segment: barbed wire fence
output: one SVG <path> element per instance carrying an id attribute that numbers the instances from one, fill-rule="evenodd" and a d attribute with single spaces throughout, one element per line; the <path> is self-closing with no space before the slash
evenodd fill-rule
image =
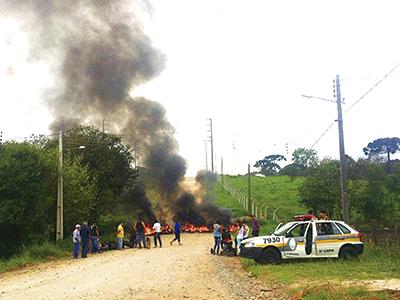
<path id="1" fill-rule="evenodd" d="M 260 203 L 259 199 L 254 199 L 254 196 L 249 199 L 249 195 L 241 189 L 233 185 L 228 181 L 226 180 L 226 176 L 224 176 L 218 175 L 218 181 L 221 185 L 223 189 L 231 195 L 241 206 L 244 209 L 253 215 L 260 219 L 266 219 L 271 218 L 279 222 L 280 220 L 277 214 L 280 208 L 274 208 L 270 207 L 265 203 Z M 251 203 L 251 207 L 249 207 L 249 203 Z M 270 210 L 272 213 L 267 212 Z"/>

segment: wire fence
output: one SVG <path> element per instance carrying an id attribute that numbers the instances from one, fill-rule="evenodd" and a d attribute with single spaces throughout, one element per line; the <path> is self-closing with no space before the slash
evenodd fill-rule
<path id="1" fill-rule="evenodd" d="M 384 227 L 380 225 L 376 221 L 372 220 L 370 223 L 370 226 L 366 227 L 360 226 L 355 227 L 362 233 L 364 242 L 366 242 L 371 245 L 376 246 L 382 246 L 391 247 L 394 245 L 400 246 L 400 220 L 397 220 L 392 228 Z"/>
<path id="2" fill-rule="evenodd" d="M 279 222 L 280 220 L 277 214 L 280 208 L 271 208 L 265 203 L 260 203 L 259 199 L 254 199 L 250 194 L 250 200 L 248 193 L 237 187 L 233 185 L 229 182 L 222 176 L 218 176 L 218 181 L 221 185 L 223 189 L 227 192 L 240 204 L 242 208 L 249 212 L 250 214 L 255 216 L 260 219 L 264 219 L 271 218 Z"/>

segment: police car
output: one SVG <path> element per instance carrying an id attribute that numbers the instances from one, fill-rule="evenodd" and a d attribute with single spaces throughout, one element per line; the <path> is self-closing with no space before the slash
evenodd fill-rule
<path id="1" fill-rule="evenodd" d="M 240 256 L 253 259 L 259 263 L 269 263 L 273 264 L 280 263 L 283 259 L 306 258 L 318 258 L 337 257 L 346 259 L 358 256 L 363 253 L 363 248 L 362 237 L 360 233 L 342 221 L 326 220 L 310 220 L 299 218 L 296 220 L 288 223 L 280 227 L 279 224 L 273 235 L 250 238 L 243 241 L 240 246 Z"/>

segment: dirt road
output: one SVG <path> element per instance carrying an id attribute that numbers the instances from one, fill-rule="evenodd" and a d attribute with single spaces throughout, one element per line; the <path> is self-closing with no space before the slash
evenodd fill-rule
<path id="1" fill-rule="evenodd" d="M 48 263 L 13 272 L 0 275 L 0 299 L 161 299 L 278 299 L 284 296 L 276 294 L 276 290 L 270 287 L 266 288 L 259 286 L 254 278 L 249 278 L 241 269 L 237 258 L 214 256 L 210 254 L 209 250 L 213 240 L 211 234 L 182 234 L 182 246 L 168 244 L 172 236 L 163 236 L 163 248 L 141 249 L 126 249 L 118 251 L 111 251 L 91 256 L 85 259 L 75 260 L 71 259 Z"/>

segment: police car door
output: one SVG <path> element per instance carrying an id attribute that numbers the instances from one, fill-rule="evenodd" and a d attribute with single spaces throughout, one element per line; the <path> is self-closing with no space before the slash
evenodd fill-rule
<path id="1" fill-rule="evenodd" d="M 332 221 L 319 221 L 316 223 L 317 235 L 316 240 L 317 256 L 326 257 L 332 257 L 338 256 L 339 249 L 343 243 L 343 235 L 337 227 Z"/>
<path id="2" fill-rule="evenodd" d="M 312 253 L 312 247 L 307 247 L 306 250 L 306 245 L 312 245 L 313 239 L 313 235 L 312 226 L 311 222 L 301 222 L 289 230 L 286 234 L 286 238 L 287 242 L 285 248 L 281 250 L 285 257 L 289 258 L 310 257 Z"/>

